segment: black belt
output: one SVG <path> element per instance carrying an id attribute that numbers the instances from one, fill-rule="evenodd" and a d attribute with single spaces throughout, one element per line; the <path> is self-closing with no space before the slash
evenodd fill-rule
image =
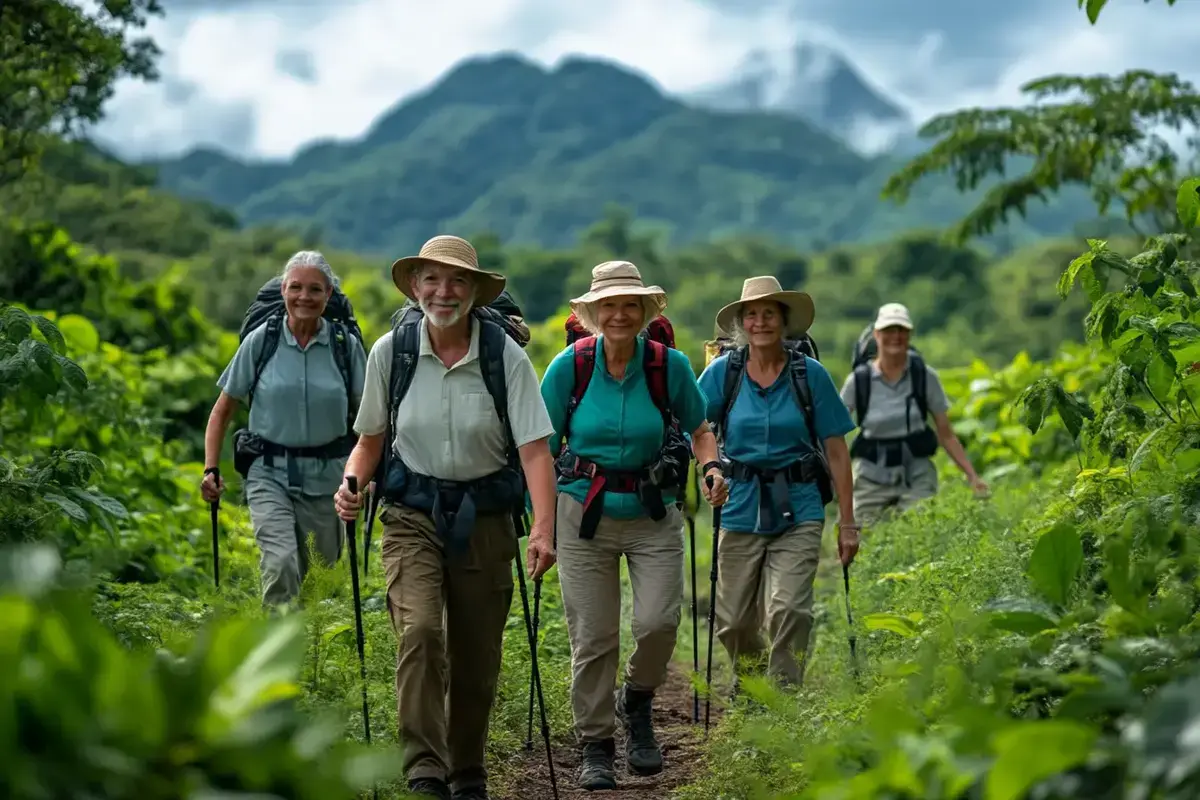
<path id="1" fill-rule="evenodd" d="M 794 510 L 791 503 L 790 486 L 796 483 L 816 483 L 823 474 L 816 458 L 805 458 L 778 469 L 758 468 L 739 461 L 730 461 L 730 478 L 741 481 L 756 480 L 759 484 L 759 520 L 770 519 L 774 521 L 777 515 L 790 527 L 794 522 Z M 774 528 L 774 524 L 766 527 Z"/>
<path id="2" fill-rule="evenodd" d="M 433 520 L 436 532 L 443 541 L 448 552 L 457 554 L 466 551 L 478 514 L 508 513 L 523 506 L 524 486 L 521 474 L 508 466 L 496 472 L 471 481 L 456 481 L 436 478 L 406 470 L 402 489 L 396 490 L 390 486 L 385 488 L 383 499 L 388 502 L 401 504 L 429 514 Z"/>

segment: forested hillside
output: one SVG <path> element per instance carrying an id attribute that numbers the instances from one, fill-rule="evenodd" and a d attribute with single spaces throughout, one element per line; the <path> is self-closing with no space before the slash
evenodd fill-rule
<path id="1" fill-rule="evenodd" d="M 695 500 L 698 632 L 684 613 L 672 686 L 655 711 L 671 744 L 663 776 L 626 786 L 625 797 L 982 800 L 1182 800 L 1200 795 L 1200 669 L 1200 243 L 1200 177 L 1148 131 L 1163 119 L 1200 123 L 1200 94 L 1176 77 L 1135 74 L 1059 84 L 1080 94 L 1036 110 L 970 110 L 933 124 L 936 144 L 887 182 L 894 198 L 932 178 L 969 190 L 947 231 L 910 231 L 877 244 L 803 249 L 763 234 L 679 247 L 642 229 L 642 215 L 615 208 L 586 217 L 580 233 L 549 250 L 481 235 L 475 240 L 486 263 L 507 273 L 534 331 L 528 351 L 539 372 L 562 346 L 565 300 L 584 289 L 592 264 L 626 256 L 671 292 L 668 312 L 698 370 L 716 309 L 738 295 L 744 276 L 769 273 L 814 295 L 821 357 L 839 381 L 848 368 L 851 342 L 882 301 L 903 300 L 917 316 L 917 343 L 944 378 L 955 428 L 993 494 L 975 499 L 943 453 L 940 496 L 868 532 L 844 588 L 830 523 L 817 588 L 815 647 L 804 687 L 790 694 L 748 678 L 742 698 L 729 704 L 730 669 L 717 646 L 709 739 L 691 721 L 692 641 L 704 643 L 711 536 L 707 507 Z M 386 271 L 399 246 L 369 257 L 331 243 L 315 218 L 307 231 L 246 223 L 235 209 L 169 193 L 151 169 L 119 163 L 87 144 L 63 142 L 58 124 L 95 118 L 117 74 L 152 75 L 137 36 L 148 2 L 107 3 L 102 27 L 66 3 L 4 4 L 0 28 L 0 72 L 0 628 L 0 795 L 11 798 L 303 798 L 402 797 L 396 759 L 395 650 L 376 545 L 362 586 L 370 747 L 364 737 L 348 559 L 308 575 L 299 612 L 272 619 L 259 607 L 258 552 L 232 463 L 220 464 L 229 488 L 216 514 L 221 585 L 215 586 L 210 508 L 200 498 L 202 432 L 247 302 L 297 248 L 316 245 L 329 256 L 373 343 L 400 301 Z M 513 602 L 489 747 L 494 798 L 550 798 L 543 746 L 528 726 L 530 658 L 520 596 Z M 1030 196 L 1069 188 L 1130 219 L 1142 234 L 1123 240 L 1045 239 L 996 257 L 978 239 L 1004 233 L 1004 218 Z M 571 782 L 569 649 L 554 569 L 542 586 L 537 647 L 562 798 Z M 1028 175 L 996 176 L 997 154 L 1031 165 Z"/>

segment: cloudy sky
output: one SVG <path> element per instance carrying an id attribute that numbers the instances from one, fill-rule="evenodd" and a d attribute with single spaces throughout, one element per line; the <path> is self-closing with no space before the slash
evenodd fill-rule
<path id="1" fill-rule="evenodd" d="M 1094 28 L 1071 0 L 606 0 L 206 0 L 165 0 L 166 14 L 148 29 L 164 52 L 157 84 L 122 83 L 96 135 L 124 156 L 132 158 L 180 154 L 197 145 L 210 145 L 246 157 L 285 158 L 312 139 L 356 137 L 403 97 L 426 86 L 463 57 L 512 50 L 549 65 L 571 53 L 613 58 L 648 75 L 668 92 L 687 92 L 724 80 L 753 49 L 783 53 L 801 40 L 837 47 L 874 86 L 920 118 L 964 106 L 1016 103 L 1022 82 L 1049 73 L 1106 73 L 1132 68 L 1173 71 L 1200 84 L 1200 56 L 1194 42 L 1200 27 L 1200 0 L 1184 0 L 1169 9 L 1163 0 L 1112 0 Z"/>

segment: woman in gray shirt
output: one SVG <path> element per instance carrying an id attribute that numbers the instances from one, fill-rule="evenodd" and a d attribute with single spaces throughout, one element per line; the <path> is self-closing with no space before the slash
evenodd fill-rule
<path id="1" fill-rule="evenodd" d="M 937 470 L 932 459 L 939 445 L 944 448 L 970 482 L 977 494 L 987 493 L 987 484 L 977 475 L 951 425 L 947 413 L 950 405 L 936 371 L 908 346 L 913 325 L 907 308 L 898 302 L 882 305 L 873 326 L 877 357 L 855 368 L 842 386 L 841 397 L 848 410 L 857 417 L 860 430 L 851 447 L 853 461 L 855 518 L 861 525 L 876 522 L 891 508 L 902 511 L 937 493 L 938 484 Z M 927 426 L 927 416 L 933 415 L 934 428 Z"/>
<path id="2" fill-rule="evenodd" d="M 225 489 L 211 474 L 220 460 L 223 438 L 239 401 L 250 406 L 248 429 L 235 433 L 235 461 L 245 477 L 244 490 L 260 554 L 263 604 L 273 606 L 295 600 L 308 567 L 308 536 L 312 534 L 317 554 L 330 566 L 340 558 L 344 534 L 332 500 L 340 485 L 346 459 L 357 438 L 349 425 L 362 397 L 367 356 L 362 343 L 342 322 L 332 323 L 323 317 L 338 280 L 320 252 L 300 251 L 290 258 L 283 271 L 280 289 L 284 309 L 248 333 L 218 381 L 221 392 L 211 412 L 205 436 L 205 474 L 200 490 L 210 503 Z M 260 359 L 271 335 L 277 337 L 265 363 Z"/>

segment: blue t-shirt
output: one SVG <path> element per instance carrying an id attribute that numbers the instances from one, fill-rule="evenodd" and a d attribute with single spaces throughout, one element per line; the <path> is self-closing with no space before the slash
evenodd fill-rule
<path id="1" fill-rule="evenodd" d="M 791 391 L 789 370 L 785 367 L 773 384 L 764 391 L 744 371 L 741 387 L 725 421 L 723 445 L 726 458 L 762 469 L 779 469 L 812 452 L 812 441 L 804 415 Z M 813 401 L 818 442 L 832 436 L 843 436 L 855 429 L 855 424 L 843 403 L 829 373 L 818 361 L 806 357 L 807 377 Z M 729 496 L 721 515 L 721 526 L 733 532 L 775 534 L 783 532 L 789 526 L 782 520 L 773 528 L 764 528 L 759 516 L 759 482 L 753 479 L 738 481 L 727 475 Z M 723 400 L 723 387 L 730 360 L 726 354 L 713 360 L 700 376 L 699 384 L 708 401 L 707 419 L 714 419 L 719 413 Z M 789 493 L 796 523 L 807 521 L 825 521 L 825 512 L 816 483 L 797 483 L 790 486 Z"/>
<path id="2" fill-rule="evenodd" d="M 635 351 L 620 382 L 610 375 L 606 367 L 602 335 L 597 337 L 594 370 L 586 392 L 574 412 L 570 424 L 570 447 L 573 453 L 611 470 L 636 470 L 653 463 L 661 449 L 665 433 L 663 419 L 650 394 L 642 366 L 645 343 L 644 335 L 638 337 Z M 690 434 L 705 420 L 706 403 L 686 354 L 673 348 L 667 348 L 667 383 L 671 409 L 680 422 L 683 431 Z M 541 392 L 555 431 L 549 442 L 552 453 L 558 453 L 563 433 L 566 409 L 574 387 L 574 344 L 558 354 L 547 367 L 541 385 Z M 607 491 L 605 495 L 603 513 L 615 519 L 631 519 L 647 514 L 636 494 Z M 561 490 L 583 503 L 591 480 L 580 478 L 560 485 Z M 664 504 L 675 502 L 679 493 L 673 489 L 663 491 Z"/>

